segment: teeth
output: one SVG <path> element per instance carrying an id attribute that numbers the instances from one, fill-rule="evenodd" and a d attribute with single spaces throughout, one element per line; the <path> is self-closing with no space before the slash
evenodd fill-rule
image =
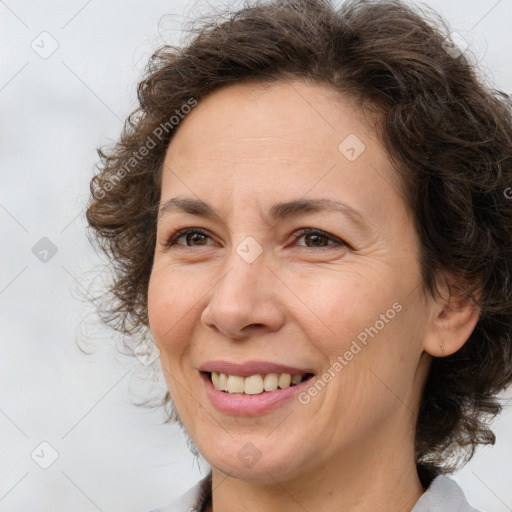
<path id="1" fill-rule="evenodd" d="M 244 378 L 239 376 L 229 375 L 227 378 L 227 391 L 230 393 L 244 393 Z"/>
<path id="2" fill-rule="evenodd" d="M 263 381 L 265 391 L 267 391 L 267 392 L 276 390 L 278 387 L 278 374 L 274 373 L 270 373 L 265 376 L 265 377 Z"/>
<path id="3" fill-rule="evenodd" d="M 295 385 L 301 382 L 302 378 L 302 376 L 300 375 L 293 375 L 291 378 L 291 384 L 294 385 Z"/>
<path id="4" fill-rule="evenodd" d="M 245 394 L 257 394 L 262 393 L 264 388 L 263 383 L 263 378 L 259 375 L 253 375 L 245 378 L 244 389 Z M 238 378 L 242 379 L 241 377 Z"/>
<path id="5" fill-rule="evenodd" d="M 283 373 L 279 377 L 278 384 L 281 389 L 284 389 L 290 387 L 291 381 L 291 376 L 292 375 Z"/>
<path id="6" fill-rule="evenodd" d="M 212 384 L 213 382 L 215 388 L 220 389 L 221 389 L 220 382 L 220 378 L 218 373 L 217 372 L 213 372 L 212 371 L 211 376 Z"/>
<path id="7" fill-rule="evenodd" d="M 253 395 L 274 391 L 278 388 L 285 389 L 289 387 L 300 383 L 305 376 L 303 375 L 293 375 L 285 373 L 279 374 L 275 373 L 271 373 L 264 375 L 256 374 L 248 377 L 244 377 L 216 372 L 211 372 L 211 379 L 215 388 L 219 390 L 234 394 L 248 394 Z"/>
<path id="8" fill-rule="evenodd" d="M 218 389 L 222 391 L 227 391 L 227 381 L 228 379 L 226 374 L 221 373 L 220 375 L 219 373 L 219 385 Z"/>

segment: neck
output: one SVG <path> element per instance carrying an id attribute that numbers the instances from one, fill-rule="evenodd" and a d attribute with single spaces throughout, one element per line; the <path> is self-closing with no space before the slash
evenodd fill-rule
<path id="1" fill-rule="evenodd" d="M 377 510 L 384 512 L 411 512 L 425 490 L 421 485 L 418 478 L 413 475 L 409 478 L 395 479 L 389 483 L 390 488 L 384 488 L 381 482 L 376 482 L 372 476 L 368 477 L 359 486 L 352 488 L 332 482 L 316 482 L 316 487 L 309 487 L 300 489 L 292 484 L 276 481 L 276 486 L 257 485 L 235 480 L 213 469 L 212 482 L 212 488 L 217 490 L 213 493 L 212 503 L 215 507 L 207 512 L 228 512 L 233 510 L 233 506 L 236 502 L 236 510 L 247 512 L 269 512 L 277 510 L 281 512 L 295 512 L 299 510 L 315 510 L 315 512 L 331 512 L 336 509 L 345 512 L 373 512 Z"/>
<path id="2" fill-rule="evenodd" d="M 367 435 L 361 442 L 364 446 L 363 450 L 356 444 L 342 456 L 338 453 L 329 460 L 324 460 L 317 467 L 311 466 L 301 473 L 285 480 L 280 480 L 278 474 L 272 475 L 271 471 L 265 471 L 260 480 L 248 481 L 230 477 L 218 470 L 212 468 L 213 512 L 231 512 L 235 503 L 236 510 L 246 512 L 269 512 L 277 510 L 281 512 L 295 512 L 299 510 L 315 510 L 315 512 L 331 512 L 336 509 L 345 512 L 373 512 L 377 509 L 381 512 L 411 512 L 425 490 L 422 486 L 417 473 L 413 447 L 415 443 L 409 443 L 410 449 L 404 450 L 404 437 L 397 435 L 387 439 L 387 444 L 381 439 L 370 440 Z"/>

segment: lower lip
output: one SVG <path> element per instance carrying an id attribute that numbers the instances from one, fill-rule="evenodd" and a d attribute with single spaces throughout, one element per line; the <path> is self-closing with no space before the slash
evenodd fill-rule
<path id="1" fill-rule="evenodd" d="M 284 389 L 277 389 L 271 392 L 265 392 L 255 395 L 230 394 L 216 389 L 207 374 L 201 373 L 200 375 L 205 385 L 206 393 L 212 404 L 217 410 L 225 414 L 241 416 L 253 416 L 263 414 L 276 408 L 297 395 L 305 388 L 311 385 L 311 378 L 291 387 Z"/>

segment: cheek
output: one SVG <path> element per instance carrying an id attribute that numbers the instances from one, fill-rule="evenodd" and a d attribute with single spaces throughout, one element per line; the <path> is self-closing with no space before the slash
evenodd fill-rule
<path id="1" fill-rule="evenodd" d="M 309 312 L 310 322 L 303 322 L 307 337 L 323 355 L 325 372 L 322 377 L 332 391 L 323 397 L 326 410 L 342 409 L 364 423 L 373 420 L 401 403 L 388 388 L 394 389 L 398 395 L 404 394 L 413 378 L 417 355 L 417 342 L 422 323 L 414 295 L 409 293 L 407 283 L 393 278 L 394 274 L 382 268 L 379 274 L 358 271 L 341 273 L 337 281 L 316 280 L 317 288 L 304 288 L 304 300 L 315 313 Z M 396 372 L 397 365 L 402 365 L 403 372 Z M 360 410 L 362 404 L 366 404 L 364 411 Z"/>
<path id="2" fill-rule="evenodd" d="M 398 299 L 396 282 L 393 286 L 388 276 L 381 272 L 377 277 L 372 273 L 362 271 L 354 265 L 338 272 L 330 269 L 323 273 L 318 273 L 313 277 L 303 276 L 299 278 L 290 276 L 286 282 L 294 282 L 293 292 L 299 300 L 293 299 L 297 306 L 295 314 L 307 335 L 329 359 L 335 358 L 349 349 L 351 341 L 363 332 L 360 338 L 364 339 L 365 328 L 372 326 L 377 322 L 381 323 L 380 316 L 390 310 L 387 320 L 396 314 L 393 305 Z M 375 278 L 368 278 L 373 274 Z"/>
<path id="3" fill-rule="evenodd" d="M 172 294 L 165 293 L 166 287 L 162 280 L 153 272 L 150 279 L 148 290 L 148 314 L 149 324 L 153 337 L 159 346 L 164 334 L 169 327 L 169 320 L 168 309 L 172 302 Z"/>
<path id="4" fill-rule="evenodd" d="M 182 411 L 187 403 L 187 396 L 183 396 L 183 384 L 179 384 L 186 380 L 182 370 L 182 364 L 186 361 L 190 346 L 190 341 L 193 336 L 191 322 L 187 320 L 187 312 L 191 313 L 191 296 L 183 291 L 182 287 L 184 283 L 176 282 L 170 272 L 161 272 L 155 267 L 150 279 L 148 290 L 148 308 L 149 324 L 154 341 L 160 351 L 160 364 L 169 390 L 171 394 L 173 406 L 178 410 Z"/>
<path id="5" fill-rule="evenodd" d="M 155 266 L 151 275 L 148 290 L 148 313 L 150 329 L 157 346 L 164 352 L 170 351 L 174 352 L 182 349 L 189 333 L 187 317 L 197 300 L 194 295 L 186 287 L 186 283 L 179 280 L 179 273 L 162 270 Z"/>

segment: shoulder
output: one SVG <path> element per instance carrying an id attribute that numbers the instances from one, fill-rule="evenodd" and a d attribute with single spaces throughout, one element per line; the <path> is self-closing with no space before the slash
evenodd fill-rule
<path id="1" fill-rule="evenodd" d="M 416 504 L 411 512 L 481 512 L 474 508 L 468 503 L 462 490 L 456 481 L 443 475 L 438 475 L 432 482 L 429 487 Z"/>
<path id="2" fill-rule="evenodd" d="M 152 510 L 149 512 L 200 512 L 203 507 L 205 501 L 209 498 L 211 491 L 211 473 L 210 473 L 195 484 L 185 492 L 185 493 L 175 500 L 167 505 Z"/>

